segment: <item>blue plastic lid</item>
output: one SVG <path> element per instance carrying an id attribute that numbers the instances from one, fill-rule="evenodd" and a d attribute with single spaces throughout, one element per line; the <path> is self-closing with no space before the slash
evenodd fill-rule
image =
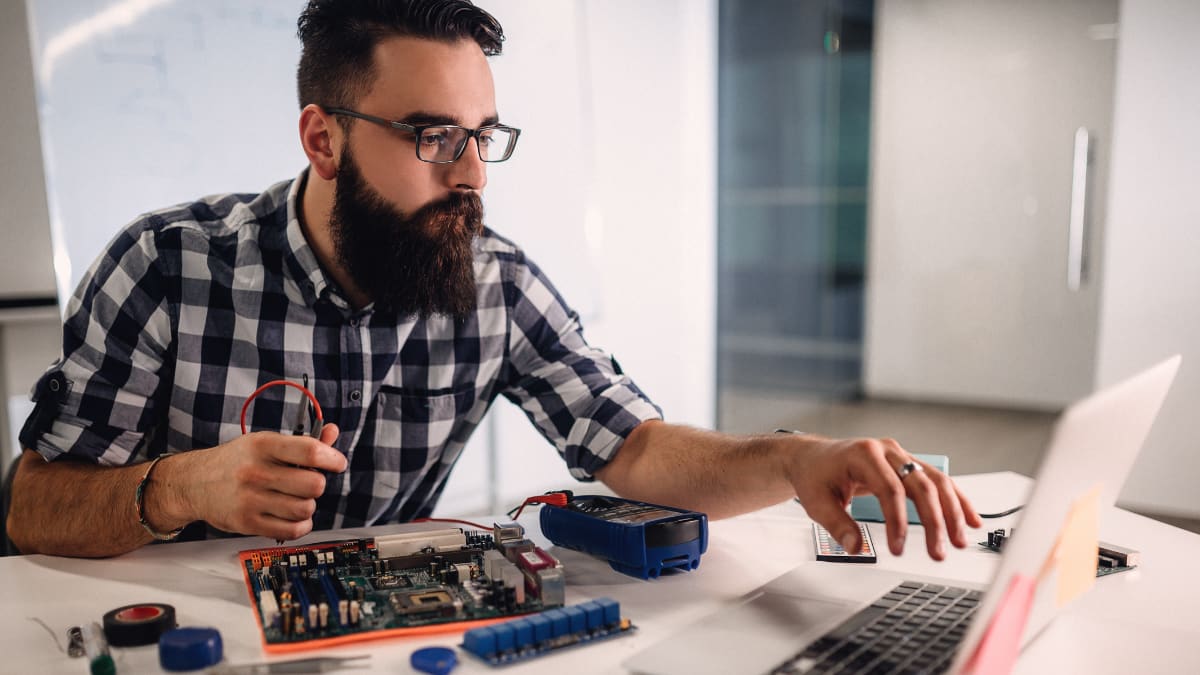
<path id="1" fill-rule="evenodd" d="M 456 654 L 453 649 L 442 647 L 428 647 L 413 651 L 410 660 L 411 666 L 418 671 L 435 675 L 445 675 L 455 668 L 458 662 Z"/>
<path id="2" fill-rule="evenodd" d="M 190 627 L 173 629 L 163 633 L 158 642 L 160 666 L 166 671 L 187 671 L 203 669 L 219 663 L 223 657 L 223 646 L 220 634 L 215 628 L 203 628 Z"/>

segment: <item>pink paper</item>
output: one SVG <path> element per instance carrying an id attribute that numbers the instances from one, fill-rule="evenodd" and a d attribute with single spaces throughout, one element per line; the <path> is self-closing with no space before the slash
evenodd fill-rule
<path id="1" fill-rule="evenodd" d="M 1030 612 L 1036 586 L 1036 580 L 1019 574 L 1013 577 L 981 641 L 963 671 L 975 675 L 989 675 L 1010 673 L 1019 654 L 1021 637 Z"/>

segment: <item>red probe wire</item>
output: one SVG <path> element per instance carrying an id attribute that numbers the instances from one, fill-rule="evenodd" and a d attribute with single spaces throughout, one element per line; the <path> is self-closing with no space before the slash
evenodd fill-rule
<path id="1" fill-rule="evenodd" d="M 288 380 L 280 379 L 267 382 L 254 391 L 246 400 L 242 406 L 240 418 L 241 430 L 243 434 L 248 433 L 246 422 L 246 414 L 250 404 L 259 394 L 272 387 L 277 386 L 289 386 L 298 389 L 307 397 L 314 407 L 317 423 L 323 426 L 323 415 L 321 407 L 314 394 L 304 386 Z"/>
<path id="2" fill-rule="evenodd" d="M 512 518 L 515 522 L 519 517 L 525 506 L 532 504 L 548 504 L 561 507 L 565 506 L 568 501 L 568 495 L 563 492 L 555 492 L 549 494 L 527 497 L 518 509 Z"/>

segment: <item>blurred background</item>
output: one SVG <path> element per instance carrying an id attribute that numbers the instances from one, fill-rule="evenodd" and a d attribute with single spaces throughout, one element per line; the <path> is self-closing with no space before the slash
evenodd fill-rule
<path id="1" fill-rule="evenodd" d="M 1200 420 L 1200 264 L 1200 204 L 1194 193 L 1200 174 L 1200 86 L 1187 64 L 1200 62 L 1200 4 L 1181 0 L 480 0 L 503 23 L 508 40 L 493 64 L 501 118 L 524 131 L 515 159 L 489 171 L 487 223 L 525 247 L 582 316 L 588 340 L 612 352 L 673 421 L 738 433 L 763 433 L 782 427 L 832 435 L 892 436 L 912 451 L 949 455 L 951 472 L 1034 471 L 1062 406 L 1177 351 L 1185 355 L 1178 380 L 1121 498 L 1129 508 L 1200 531 Z M 141 212 L 219 192 L 257 192 L 306 166 L 297 139 L 295 22 L 302 0 L 3 0 L 0 4 L 0 141 L 0 381 L 3 464 L 17 452 L 16 432 L 30 409 L 29 388 L 60 349 L 60 309 L 91 262 L 115 232 Z M 580 488 L 519 411 L 503 403 L 495 407 L 461 459 L 438 511 L 443 514 L 499 512 L 544 489 Z"/>

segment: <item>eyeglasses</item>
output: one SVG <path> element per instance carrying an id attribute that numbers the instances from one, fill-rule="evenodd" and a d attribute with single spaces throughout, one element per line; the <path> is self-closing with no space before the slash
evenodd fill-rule
<path id="1" fill-rule="evenodd" d="M 398 121 L 393 121 L 343 108 L 329 107 L 324 109 L 327 113 L 355 118 L 414 134 L 416 138 L 416 155 L 419 160 L 437 164 L 453 163 L 461 157 L 469 140 L 475 138 L 480 159 L 485 162 L 503 162 L 511 157 L 521 130 L 499 124 L 470 129 L 456 125 L 413 125 Z"/>

